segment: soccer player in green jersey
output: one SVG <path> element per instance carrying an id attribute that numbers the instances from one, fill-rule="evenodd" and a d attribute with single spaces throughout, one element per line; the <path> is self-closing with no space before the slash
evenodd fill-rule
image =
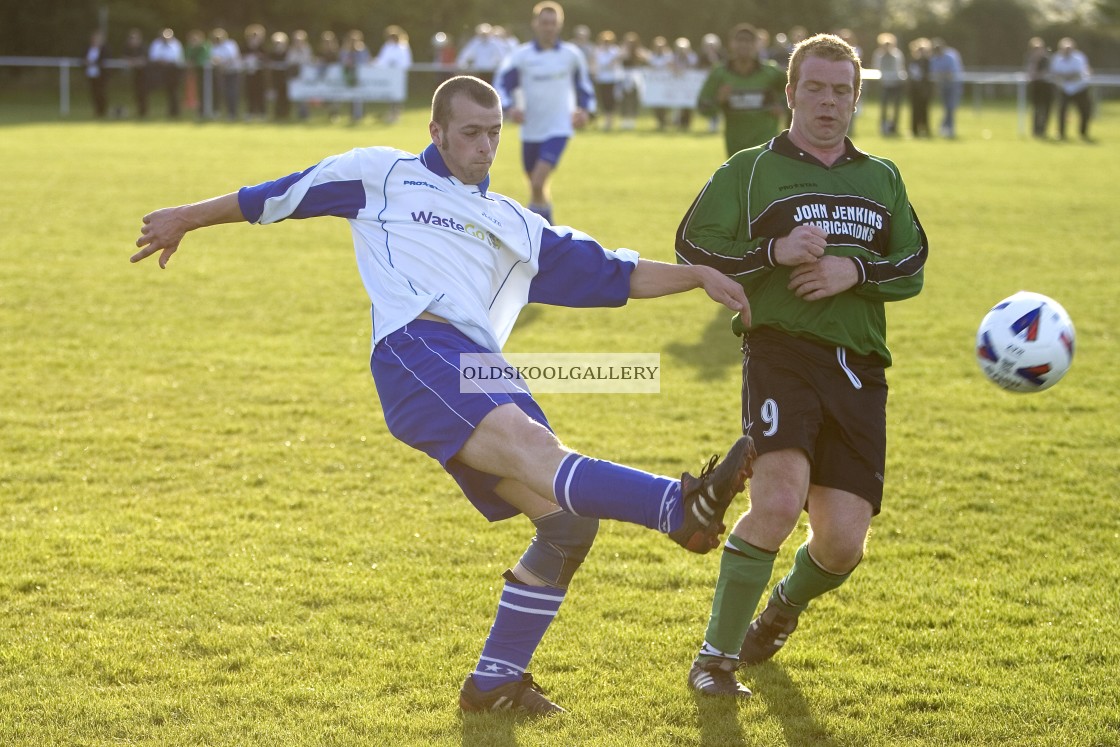
<path id="1" fill-rule="evenodd" d="M 740 24 L 732 29 L 728 39 L 729 57 L 728 63 L 714 67 L 703 85 L 698 98 L 698 110 L 705 118 L 722 114 L 725 120 L 725 143 L 728 157 L 740 150 L 762 144 L 777 135 L 783 112 L 785 73 L 772 62 L 762 60 L 759 55 L 757 30 L 749 24 Z"/>
<path id="2" fill-rule="evenodd" d="M 678 261 L 715 267 L 742 283 L 752 303 L 752 319 L 746 327 L 736 318 L 737 331 L 744 336 L 743 427 L 753 437 L 758 453 L 750 486 L 750 509 L 737 523 L 725 544 L 705 640 L 688 676 L 692 689 L 709 695 L 750 696 L 734 675 L 737 668 L 767 660 L 781 648 L 811 600 L 844 583 L 862 558 L 871 520 L 880 510 L 885 462 L 887 386 L 884 369 L 892 363 L 886 343 L 885 303 L 915 296 L 921 290 L 928 243 L 894 163 L 857 150 L 846 135 L 860 92 L 860 62 L 853 48 L 834 35 L 817 35 L 799 44 L 791 56 L 785 94 L 793 114 L 791 128 L 766 144 L 737 153 L 715 172 L 686 214 L 677 233 Z M 792 569 L 775 584 L 761 613 L 751 620 L 771 578 L 777 552 L 796 526 L 802 511 L 807 511 L 811 534 L 797 552 Z"/>

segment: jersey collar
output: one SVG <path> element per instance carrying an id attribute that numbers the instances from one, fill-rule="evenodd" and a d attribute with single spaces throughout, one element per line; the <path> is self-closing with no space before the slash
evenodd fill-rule
<path id="1" fill-rule="evenodd" d="M 455 184 L 464 184 L 450 172 L 437 147 L 432 143 L 419 156 L 421 163 L 433 173 L 441 177 L 452 180 Z M 483 195 L 487 193 L 491 176 L 487 175 L 478 185 L 463 185 L 474 187 Z"/>
<path id="2" fill-rule="evenodd" d="M 830 167 L 826 167 L 821 161 L 794 145 L 789 138 L 789 131 L 786 130 L 772 140 L 769 147 L 773 152 L 786 157 L 799 160 L 826 168 L 835 168 L 857 160 L 867 158 L 869 155 L 855 147 L 850 138 L 845 137 L 845 147 L 844 154 Z"/>
<path id="3" fill-rule="evenodd" d="M 559 37 L 552 46 L 546 47 L 541 44 L 540 41 L 534 38 L 531 43 L 536 51 L 558 50 L 561 46 L 562 41 Z"/>

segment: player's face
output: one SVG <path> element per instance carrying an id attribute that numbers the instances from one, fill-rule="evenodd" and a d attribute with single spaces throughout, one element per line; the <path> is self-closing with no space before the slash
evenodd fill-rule
<path id="1" fill-rule="evenodd" d="M 801 63 L 800 77 L 795 90 L 787 85 L 786 91 L 788 104 L 793 111 L 791 128 L 796 138 L 804 141 L 810 146 L 823 149 L 835 147 L 843 141 L 855 109 L 858 96 L 854 86 L 855 70 L 852 62 L 845 60 L 830 60 L 808 55 Z"/>
<path id="2" fill-rule="evenodd" d="M 481 105 L 464 95 L 458 95 L 451 100 L 451 116 L 445 128 L 433 120 L 430 124 L 430 134 L 451 173 L 465 184 L 478 184 L 486 177 L 497 153 L 502 125 L 502 112 L 500 106 L 491 108 Z"/>
<path id="3" fill-rule="evenodd" d="M 532 25 L 537 39 L 542 46 L 549 47 L 554 45 L 559 38 L 561 27 L 557 14 L 550 10 L 544 10 L 535 17 Z"/>
<path id="4" fill-rule="evenodd" d="M 758 46 L 756 38 L 747 34 L 740 33 L 732 38 L 729 43 L 729 51 L 732 58 L 743 61 L 756 59 L 757 55 Z"/>

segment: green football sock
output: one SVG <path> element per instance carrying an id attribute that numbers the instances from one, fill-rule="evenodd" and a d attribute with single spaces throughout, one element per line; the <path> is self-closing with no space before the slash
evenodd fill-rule
<path id="1" fill-rule="evenodd" d="M 811 600 L 842 585 L 851 576 L 851 571 L 843 574 L 834 574 L 824 570 L 810 557 L 807 542 L 796 551 L 794 564 L 790 571 L 775 587 L 771 595 L 771 601 L 777 604 L 790 614 L 796 615 L 805 609 Z"/>
<path id="2" fill-rule="evenodd" d="M 711 615 L 706 632 L 704 652 L 714 650 L 737 656 L 758 603 L 769 581 L 777 553 L 769 552 L 753 546 L 732 534 L 723 551 L 713 602 Z"/>

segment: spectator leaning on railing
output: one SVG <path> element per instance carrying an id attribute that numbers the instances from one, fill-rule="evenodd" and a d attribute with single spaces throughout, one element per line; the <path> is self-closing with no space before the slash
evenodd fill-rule
<path id="1" fill-rule="evenodd" d="M 877 39 L 878 45 L 872 56 L 871 67 L 880 71 L 880 133 L 885 136 L 897 135 L 902 100 L 904 96 L 907 77 L 906 58 L 898 48 L 896 35 L 889 33 L 881 33 Z"/>
<path id="2" fill-rule="evenodd" d="M 212 43 L 211 56 L 218 92 L 224 104 L 227 119 L 232 120 L 237 118 L 239 112 L 241 59 L 240 48 L 224 29 L 219 27 L 214 29 L 211 34 Z"/>
<path id="3" fill-rule="evenodd" d="M 941 136 L 951 138 L 956 137 L 955 122 L 955 114 L 960 102 L 963 85 L 961 79 L 963 65 L 959 52 L 939 38 L 932 40 L 932 55 L 930 59 L 930 69 L 931 77 L 938 87 L 943 107 L 943 115 L 940 131 Z"/>
<path id="4" fill-rule="evenodd" d="M 412 66 L 413 58 L 408 35 L 403 28 L 398 25 L 389 25 L 384 32 L 384 41 L 374 62 L 379 67 L 397 68 L 406 70 Z M 384 116 L 384 121 L 391 124 L 398 120 L 404 103 L 398 101 L 391 101 Z"/>
<path id="5" fill-rule="evenodd" d="M 265 115 L 266 81 L 268 59 L 266 52 L 266 31 L 263 25 L 254 23 L 248 26 L 244 32 L 245 44 L 242 50 L 242 66 L 244 76 L 247 111 L 247 118 L 255 120 L 263 119 Z"/>
<path id="6" fill-rule="evenodd" d="M 308 33 L 304 30 L 300 29 L 293 32 L 289 49 L 286 58 L 286 63 L 288 67 L 290 77 L 297 77 L 301 75 L 304 69 L 309 69 L 315 62 L 314 54 L 311 48 Z M 309 109 L 307 100 L 298 100 L 297 105 L 297 116 L 302 121 L 307 119 L 309 115 Z"/>
<path id="7" fill-rule="evenodd" d="M 180 79 L 185 63 L 185 56 L 182 44 L 175 36 L 174 31 L 170 28 L 165 28 L 149 47 L 148 56 L 155 85 L 163 89 L 167 99 L 168 117 L 177 118 L 180 113 Z"/>
<path id="8" fill-rule="evenodd" d="M 468 72 L 488 82 L 492 82 L 494 73 L 504 58 L 511 51 L 505 40 L 494 34 L 492 25 L 485 23 L 481 23 L 476 26 L 474 35 L 463 47 L 456 61 L 456 65 L 461 71 Z"/>
<path id="9" fill-rule="evenodd" d="M 1035 137 L 1046 138 L 1055 89 L 1049 78 L 1049 73 L 1051 54 L 1043 39 L 1039 37 L 1033 37 L 1028 43 L 1028 49 L 1025 59 L 1025 71 L 1028 78 L 1027 93 L 1032 109 L 1032 133 Z"/>
<path id="10" fill-rule="evenodd" d="M 108 110 L 107 85 L 107 70 L 104 65 L 108 57 L 108 51 L 104 41 L 104 34 L 100 31 L 95 31 L 91 33 L 89 46 L 84 58 L 86 78 L 89 84 L 95 117 L 102 119 L 106 117 Z"/>
<path id="11" fill-rule="evenodd" d="M 195 29 L 188 32 L 184 51 L 186 62 L 184 89 L 184 107 L 195 112 L 201 117 L 208 112 L 208 103 L 203 101 L 204 92 L 202 83 L 205 69 L 210 65 L 211 48 L 208 39 L 203 31 Z"/>
<path id="12" fill-rule="evenodd" d="M 1092 108 L 1089 88 L 1091 69 L 1086 55 L 1076 48 L 1076 44 L 1072 38 L 1067 37 L 1060 40 L 1057 51 L 1051 59 L 1050 72 L 1058 87 L 1059 95 L 1058 128 L 1060 139 L 1066 139 L 1066 123 L 1068 107 L 1071 103 L 1075 105 L 1079 114 L 1079 133 L 1082 139 L 1090 141 L 1089 130 Z"/>
<path id="13" fill-rule="evenodd" d="M 622 130 L 631 130 L 635 128 L 639 111 L 641 88 L 640 70 L 648 64 L 649 52 L 644 46 L 640 37 L 636 32 L 627 32 L 623 35 L 621 49 L 621 62 L 623 73 L 620 89 L 620 100 L 619 105 Z"/>
<path id="14" fill-rule="evenodd" d="M 932 46 L 929 39 L 922 37 L 912 40 L 909 45 L 910 59 L 908 67 L 908 92 L 911 110 L 911 134 L 915 137 L 930 137 L 929 106 L 933 96 L 933 83 L 930 70 L 930 59 L 932 52 Z"/>
<path id="15" fill-rule="evenodd" d="M 290 115 L 290 101 L 288 93 L 288 81 L 292 74 L 287 60 L 291 45 L 289 36 L 285 32 L 277 31 L 270 36 L 270 42 L 266 55 L 268 63 L 268 74 L 269 86 L 272 93 L 273 118 L 277 120 L 287 120 Z"/>
<path id="16" fill-rule="evenodd" d="M 143 40 L 142 32 L 136 28 L 132 28 L 128 34 L 123 56 L 131 71 L 131 78 L 133 98 L 136 109 L 136 117 L 142 119 L 147 116 L 148 102 L 148 50 Z"/>
<path id="17" fill-rule="evenodd" d="M 602 116 L 602 129 L 609 131 L 613 129 L 615 113 L 618 107 L 619 89 L 625 75 L 622 64 L 622 48 L 618 45 L 613 31 L 605 30 L 598 33 L 597 42 L 588 61 L 591 69 L 599 112 Z"/>

